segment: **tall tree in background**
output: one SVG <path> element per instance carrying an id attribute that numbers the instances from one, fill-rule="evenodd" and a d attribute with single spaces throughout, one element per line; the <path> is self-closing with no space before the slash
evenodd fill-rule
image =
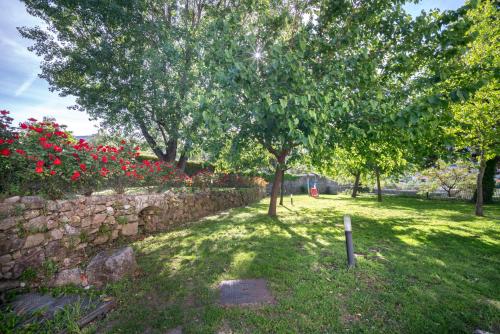
<path id="1" fill-rule="evenodd" d="M 22 35 L 35 41 L 33 50 L 44 59 L 42 63 L 42 77 L 47 79 L 52 89 L 60 91 L 61 95 L 76 95 L 77 109 L 87 111 L 91 116 L 102 120 L 105 126 L 139 130 L 153 151 L 161 160 L 174 161 L 180 145 L 184 160 L 193 142 L 191 134 L 196 132 L 200 123 L 196 116 L 201 88 L 201 43 L 204 19 L 209 8 L 218 5 L 208 0 L 186 0 L 176 1 L 168 0 L 104 1 L 24 0 L 28 12 L 44 21 L 48 27 L 19 28 Z"/>
<path id="2" fill-rule="evenodd" d="M 500 153 L 500 92 L 499 79 L 500 57 L 500 28 L 499 7 L 495 1 L 488 0 L 468 1 L 465 6 L 454 14 L 453 20 L 445 26 L 440 37 L 441 43 L 437 53 L 441 58 L 441 67 L 434 69 L 435 77 L 439 78 L 432 87 L 432 91 L 442 100 L 449 114 L 450 122 L 442 126 L 443 130 L 454 138 L 454 144 L 456 148 L 466 150 L 478 164 L 478 170 L 476 186 L 477 190 L 475 213 L 479 216 L 483 216 L 483 178 L 487 161 L 493 158 Z"/>

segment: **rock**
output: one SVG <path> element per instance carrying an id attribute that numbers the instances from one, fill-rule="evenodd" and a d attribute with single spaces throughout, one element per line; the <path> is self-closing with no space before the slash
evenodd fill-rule
<path id="1" fill-rule="evenodd" d="M 29 220 L 36 217 L 40 216 L 41 212 L 40 210 L 29 210 L 24 212 L 24 219 Z"/>
<path id="2" fill-rule="evenodd" d="M 122 234 L 123 235 L 127 236 L 136 235 L 138 232 L 138 224 L 136 221 L 135 223 L 131 223 L 122 225 L 122 230 L 121 228 Z"/>
<path id="3" fill-rule="evenodd" d="M 95 205 L 93 211 L 93 212 L 97 214 L 98 213 L 100 213 L 106 211 L 107 209 L 105 205 Z"/>
<path id="4" fill-rule="evenodd" d="M 65 232 L 69 235 L 77 235 L 79 234 L 79 230 L 76 228 L 68 224 L 67 223 L 64 227 Z"/>
<path id="5" fill-rule="evenodd" d="M 47 223 L 47 229 L 50 230 L 54 229 L 54 228 L 58 227 L 58 223 L 54 220 L 48 220 Z"/>
<path id="6" fill-rule="evenodd" d="M 50 233 L 50 237 L 55 240 L 58 240 L 62 238 L 63 236 L 63 230 L 60 228 L 49 231 L 51 232 Z"/>
<path id="7" fill-rule="evenodd" d="M 44 204 L 44 200 L 37 196 L 25 196 L 21 198 L 21 203 L 25 204 L 28 208 L 33 209 L 39 209 L 43 208 Z"/>
<path id="8" fill-rule="evenodd" d="M 26 238 L 23 248 L 29 248 L 37 246 L 44 242 L 44 240 L 45 238 L 43 233 L 38 233 L 30 235 Z"/>
<path id="9" fill-rule="evenodd" d="M 9 218 L 2 219 L 0 222 L 0 231 L 3 230 L 7 230 L 15 226 L 16 226 L 17 222 L 18 222 L 18 218 L 14 217 L 7 217 Z"/>
<path id="10" fill-rule="evenodd" d="M 114 282 L 119 280 L 125 276 L 133 274 L 137 266 L 133 249 L 129 246 L 116 250 L 109 250 L 98 253 L 90 262 L 86 269 L 86 273 L 89 284 L 99 287 L 109 282 Z"/>
<path id="11" fill-rule="evenodd" d="M 82 281 L 83 272 L 78 268 L 75 268 L 71 269 L 67 269 L 63 270 L 58 273 L 57 273 L 55 277 L 51 283 L 52 286 L 62 286 L 71 284 L 76 285 L 83 285 L 83 279 Z"/>
<path id="12" fill-rule="evenodd" d="M 114 211 L 113 207 L 106 207 L 106 211 L 108 215 L 114 215 Z"/>
<path id="13" fill-rule="evenodd" d="M 81 220 L 81 218 L 79 216 L 75 215 L 70 218 L 70 220 L 72 225 L 74 226 L 78 226 L 80 224 Z"/>
<path id="14" fill-rule="evenodd" d="M 109 237 L 106 235 L 100 235 L 92 242 L 97 245 L 106 243 L 108 241 Z"/>
<path id="15" fill-rule="evenodd" d="M 20 201 L 21 199 L 21 197 L 19 196 L 14 196 L 12 197 L 6 198 L 4 201 L 4 203 L 16 203 Z"/>
<path id="16" fill-rule="evenodd" d="M 106 214 L 96 214 L 93 219 L 92 224 L 94 226 L 102 224 L 105 220 L 107 216 Z"/>
<path id="17" fill-rule="evenodd" d="M 59 211 L 61 212 L 72 211 L 74 208 L 74 203 L 70 201 L 64 200 L 58 200 L 57 203 L 58 203 Z"/>
<path id="18" fill-rule="evenodd" d="M 10 254 L 5 254 L 7 255 L 0 256 L 0 265 L 4 265 L 11 261 L 12 257 Z"/>
<path id="19" fill-rule="evenodd" d="M 83 228 L 91 226 L 91 219 L 90 217 L 86 217 L 81 220 L 81 227 Z"/>
<path id="20" fill-rule="evenodd" d="M 44 216 L 38 216 L 35 218 L 33 218 L 28 221 L 25 225 L 26 228 L 30 231 L 39 231 L 43 230 L 47 228 L 47 218 Z"/>

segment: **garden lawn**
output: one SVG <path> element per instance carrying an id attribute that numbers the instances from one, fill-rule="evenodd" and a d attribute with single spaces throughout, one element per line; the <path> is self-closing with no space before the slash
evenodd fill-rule
<path id="1" fill-rule="evenodd" d="M 385 197 L 381 204 L 369 195 L 354 200 L 344 195 L 323 195 L 318 200 L 302 195 L 294 198 L 295 206 L 291 206 L 288 198 L 285 206 L 279 208 L 279 218 L 273 219 L 266 216 L 268 199 L 249 207 L 232 210 L 172 231 L 147 238 L 134 244 L 141 270 L 139 277 L 110 286 L 108 292 L 116 296 L 119 302 L 117 309 L 98 325 L 98 332 L 143 333 L 162 333 L 181 325 L 183 333 L 406 333 L 469 333 L 478 328 L 498 333 L 500 328 L 500 205 L 485 206 L 485 218 L 475 218 L 473 205 L 468 203 L 424 200 L 398 197 Z M 217 286 L 223 279 L 266 278 L 277 304 L 255 308 L 225 308 L 218 306 Z M 345 213 L 352 216 L 357 268 L 347 271 L 342 217 Z"/>

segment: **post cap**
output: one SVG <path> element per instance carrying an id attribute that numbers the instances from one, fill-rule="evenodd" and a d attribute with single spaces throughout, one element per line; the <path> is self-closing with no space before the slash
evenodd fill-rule
<path id="1" fill-rule="evenodd" d="M 351 221 L 351 217 L 349 215 L 345 215 L 344 218 L 344 227 L 346 232 L 349 231 L 349 232 L 352 231 Z"/>

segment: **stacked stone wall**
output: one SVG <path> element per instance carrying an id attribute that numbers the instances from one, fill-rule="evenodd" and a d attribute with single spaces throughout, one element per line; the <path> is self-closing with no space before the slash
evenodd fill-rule
<path id="1" fill-rule="evenodd" d="M 93 196 L 64 200 L 46 200 L 36 196 L 12 197 L 0 202 L 0 279 L 14 279 L 20 277 L 27 268 L 37 269 L 47 263 L 56 264 L 59 270 L 75 267 L 88 260 L 97 250 L 108 248 L 118 239 L 133 240 L 141 235 L 146 235 L 168 230 L 174 226 L 191 221 L 231 208 L 245 206 L 257 201 L 265 196 L 265 190 L 258 188 L 246 188 L 208 191 L 193 193 L 176 193 L 170 192 L 159 194 Z"/>

